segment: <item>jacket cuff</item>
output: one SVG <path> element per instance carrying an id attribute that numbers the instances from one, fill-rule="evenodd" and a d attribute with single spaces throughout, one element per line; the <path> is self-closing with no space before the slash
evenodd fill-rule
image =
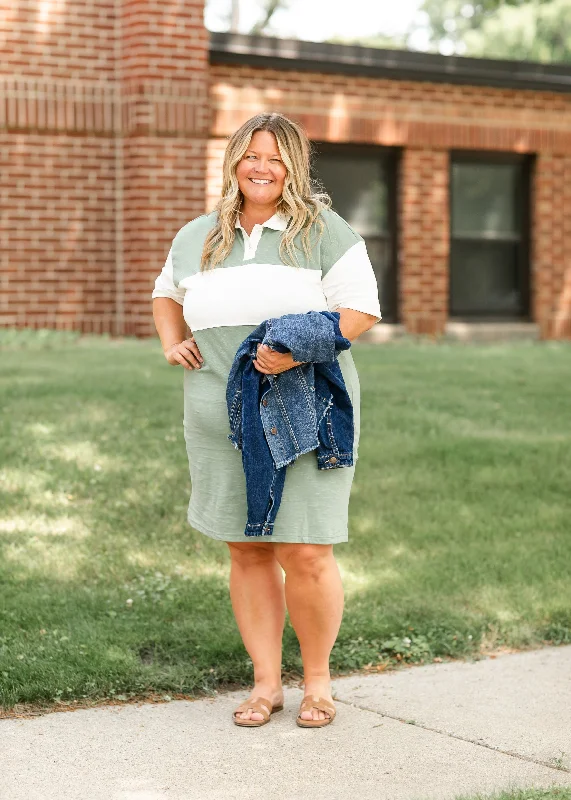
<path id="1" fill-rule="evenodd" d="M 317 455 L 318 469 L 330 469 L 353 466 L 353 453 L 337 453 L 336 455 L 326 454 Z"/>
<path id="2" fill-rule="evenodd" d="M 265 523 L 247 523 L 246 527 L 244 532 L 246 536 L 254 536 L 271 535 L 273 532 L 274 522 L 267 522 Z"/>

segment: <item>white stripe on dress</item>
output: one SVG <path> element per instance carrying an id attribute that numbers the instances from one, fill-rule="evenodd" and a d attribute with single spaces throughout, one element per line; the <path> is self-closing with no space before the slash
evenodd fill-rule
<path id="1" fill-rule="evenodd" d="M 180 288 L 187 290 L 184 300 L 184 317 L 191 330 L 195 331 L 222 326 L 257 325 L 271 317 L 278 317 L 284 314 L 328 310 L 327 301 L 322 288 L 320 271 L 273 264 L 245 264 L 239 266 L 210 270 L 183 279 L 179 284 Z"/>

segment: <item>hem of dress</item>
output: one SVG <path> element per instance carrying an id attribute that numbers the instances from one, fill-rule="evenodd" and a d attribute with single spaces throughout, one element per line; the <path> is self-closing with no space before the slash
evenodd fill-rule
<path id="1" fill-rule="evenodd" d="M 337 536 L 333 536 L 317 538 L 312 536 L 311 539 L 286 539 L 288 540 L 273 539 L 273 535 L 258 537 L 252 537 L 244 535 L 240 536 L 224 536 L 216 533 L 200 522 L 189 515 L 187 519 L 190 526 L 199 532 L 215 540 L 230 542 L 248 542 L 257 541 L 281 543 L 334 544 L 338 544 L 348 542 L 348 531 L 346 530 Z"/>

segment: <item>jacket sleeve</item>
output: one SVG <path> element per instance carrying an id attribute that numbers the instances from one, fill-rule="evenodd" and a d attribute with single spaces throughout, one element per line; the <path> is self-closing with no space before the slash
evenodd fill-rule
<path id="1" fill-rule="evenodd" d="M 334 361 L 338 352 L 351 346 L 350 341 L 342 337 L 339 327 L 339 314 L 328 312 L 319 312 L 311 311 L 304 314 L 290 314 L 267 321 L 266 333 L 263 343 L 281 352 L 291 352 L 293 359 L 302 362 L 325 363 Z"/>

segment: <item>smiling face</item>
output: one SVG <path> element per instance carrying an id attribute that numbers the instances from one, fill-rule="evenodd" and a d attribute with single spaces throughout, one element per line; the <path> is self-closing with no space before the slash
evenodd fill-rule
<path id="1" fill-rule="evenodd" d="M 287 170 L 282 160 L 276 139 L 273 133 L 263 130 L 257 130 L 252 136 L 247 149 L 236 168 L 236 175 L 240 189 L 244 197 L 242 209 L 244 212 L 274 209 L 282 193 Z"/>

